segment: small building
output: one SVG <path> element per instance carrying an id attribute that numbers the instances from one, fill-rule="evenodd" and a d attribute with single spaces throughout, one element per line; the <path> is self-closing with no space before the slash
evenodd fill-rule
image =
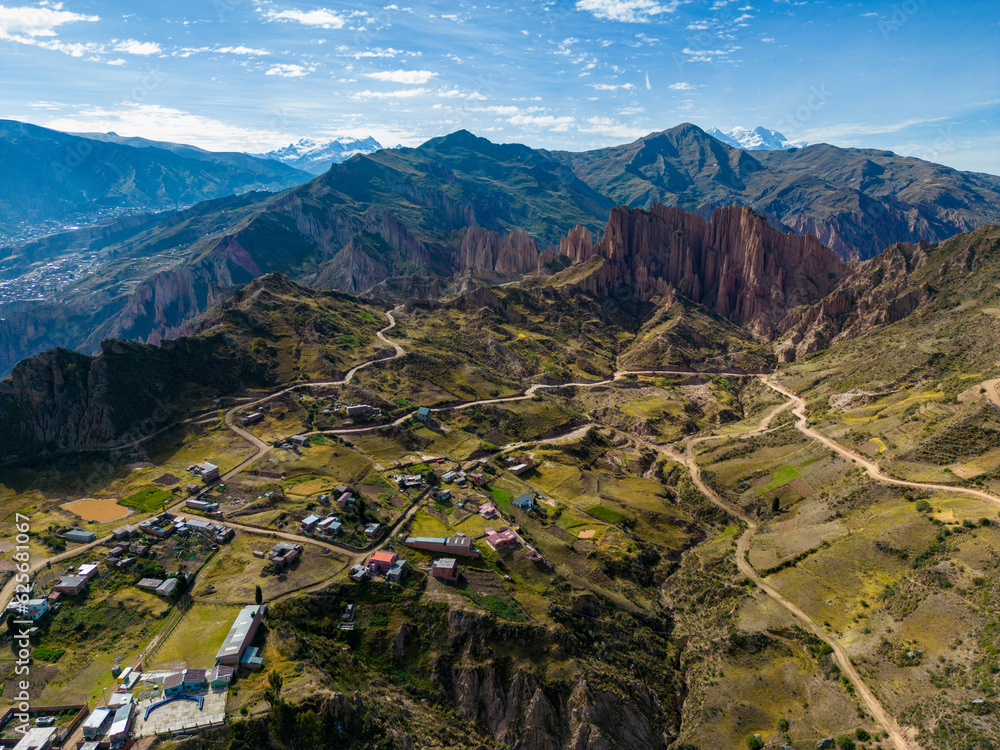
<path id="1" fill-rule="evenodd" d="M 334 536 L 338 534 L 342 528 L 342 524 L 335 516 L 331 516 L 324 519 L 315 526 L 315 531 L 328 536 Z"/>
<path id="2" fill-rule="evenodd" d="M 434 577 L 446 581 L 457 581 L 459 576 L 458 560 L 455 558 L 439 558 L 433 562 L 431 572 Z"/>
<path id="3" fill-rule="evenodd" d="M 487 478 L 485 473 L 481 472 L 474 472 L 469 474 L 469 479 L 477 486 L 483 486 L 487 484 Z"/>
<path id="4" fill-rule="evenodd" d="M 263 419 L 264 413 L 260 411 L 259 411 L 243 415 L 238 418 L 238 420 L 243 426 L 254 424 Z"/>
<path id="5" fill-rule="evenodd" d="M 399 559 L 390 567 L 386 573 L 387 580 L 398 583 L 404 578 L 407 572 L 407 564 L 405 559 Z"/>
<path id="6" fill-rule="evenodd" d="M 217 653 L 216 660 L 216 665 L 238 666 L 242 657 L 252 641 L 266 612 L 266 604 L 246 606 L 240 611 L 224 642 Z"/>
<path id="7" fill-rule="evenodd" d="M 414 418 L 421 422 L 426 424 L 431 421 L 431 414 L 430 410 L 426 407 L 421 407 L 417 409 L 414 415 Z"/>
<path id="8" fill-rule="evenodd" d="M 435 492 L 435 498 L 442 501 L 448 501 L 451 499 L 452 495 L 451 491 L 446 489 L 442 489 Z"/>
<path id="9" fill-rule="evenodd" d="M 287 558 L 292 557 L 294 560 L 303 549 L 302 545 L 290 542 L 277 542 L 268 553 L 268 558 L 273 561 L 278 562 L 286 562 Z"/>
<path id="10" fill-rule="evenodd" d="M 105 707 L 101 707 L 94 710 L 83 723 L 82 727 L 83 737 L 88 740 L 98 740 L 104 736 L 106 729 L 110 724 L 112 718 L 113 712 L 110 708 Z"/>
<path id="11" fill-rule="evenodd" d="M 140 588 L 146 590 L 154 591 L 165 582 L 161 579 L 153 578 L 142 578 L 136 585 Z"/>
<path id="12" fill-rule="evenodd" d="M 511 501 L 513 505 L 524 510 L 532 510 L 538 507 L 533 494 L 526 491 Z"/>
<path id="13" fill-rule="evenodd" d="M 186 499 L 185 506 L 192 509 L 210 513 L 216 511 L 219 506 L 215 503 L 199 499 L 190 498 L 192 499 Z"/>
<path id="14" fill-rule="evenodd" d="M 337 504 L 342 510 L 346 510 L 351 506 L 355 505 L 356 502 L 353 496 L 348 490 L 338 495 Z"/>
<path id="15" fill-rule="evenodd" d="M 200 489 L 198 485 L 193 483 L 187 483 L 185 486 L 185 490 L 190 494 L 194 494 L 198 493 L 199 489 Z"/>
<path id="16" fill-rule="evenodd" d="M 235 671 L 235 667 L 224 665 L 217 665 L 208 671 L 207 677 L 210 687 L 215 688 L 226 688 L 231 682 Z"/>
<path id="17" fill-rule="evenodd" d="M 60 577 L 53 589 L 61 594 L 76 595 L 82 592 L 86 585 L 88 579 L 82 576 L 76 575 L 69 575 Z"/>
<path id="18" fill-rule="evenodd" d="M 368 564 L 368 569 L 370 573 L 379 572 L 386 573 L 396 562 L 399 556 L 394 552 L 382 550 L 374 553 Z"/>
<path id="19" fill-rule="evenodd" d="M 195 467 L 197 473 L 202 479 L 205 484 L 207 484 L 217 480 L 220 478 L 219 467 L 209 462 L 204 462 Z"/>
<path id="20" fill-rule="evenodd" d="M 63 538 L 69 541 L 77 543 L 89 543 L 97 540 L 97 535 L 93 532 L 80 529 L 71 529 L 64 534 Z"/>
<path id="21" fill-rule="evenodd" d="M 88 563 L 86 564 L 81 564 L 78 569 L 77 575 L 82 576 L 89 581 L 98 571 L 98 564 Z"/>
<path id="22" fill-rule="evenodd" d="M 128 539 L 135 535 L 138 531 L 135 526 L 127 524 L 112 531 L 112 536 L 117 540 L 121 540 Z"/>
<path id="23" fill-rule="evenodd" d="M 381 532 L 381 524 L 372 522 L 366 525 L 363 532 L 366 537 L 371 539 L 375 538 L 379 536 Z"/>
<path id="24" fill-rule="evenodd" d="M 346 416 L 351 417 L 359 415 L 366 415 L 372 413 L 374 410 L 372 406 L 365 404 L 346 405 L 345 410 Z"/>
<path id="25" fill-rule="evenodd" d="M 165 597 L 171 597 L 176 592 L 178 585 L 178 578 L 168 578 L 155 588 L 155 593 L 160 596 Z"/>
<path id="26" fill-rule="evenodd" d="M 39 621 L 49 610 L 49 601 L 45 598 L 34 598 L 23 602 L 13 599 L 7 608 L 7 612 L 15 612 L 16 618 L 33 621 Z"/>
<path id="27" fill-rule="evenodd" d="M 256 671 L 260 670 L 263 665 L 263 660 L 258 647 L 249 647 L 246 651 L 240 661 L 240 666 Z"/>
<path id="28" fill-rule="evenodd" d="M 356 564 L 351 569 L 348 576 L 353 580 L 359 582 L 365 579 L 367 572 L 366 567 L 360 564 Z"/>
<path id="29" fill-rule="evenodd" d="M 140 556 L 144 556 L 149 550 L 149 546 L 141 544 L 133 544 L 127 549 L 131 553 Z"/>
<path id="30" fill-rule="evenodd" d="M 183 688 L 185 692 L 191 692 L 206 689 L 208 685 L 206 669 L 186 669 L 184 673 Z"/>
<path id="31" fill-rule="evenodd" d="M 333 491 L 333 494 L 339 496 L 345 493 L 349 492 L 349 488 L 346 486 L 341 484 L 336 486 Z"/>
<path id="32" fill-rule="evenodd" d="M 518 476 L 528 471 L 534 467 L 533 458 L 526 456 L 507 458 L 505 464 L 508 471 Z"/>
<path id="33" fill-rule="evenodd" d="M 509 528 L 504 528 L 499 530 L 495 530 L 491 527 L 485 527 L 486 542 L 496 551 L 515 546 L 517 539 L 515 532 Z"/>
<path id="34" fill-rule="evenodd" d="M 450 483 L 454 481 L 458 476 L 458 472 L 454 471 L 450 471 L 445 473 L 441 477 L 441 481 L 446 483 Z"/>
<path id="35" fill-rule="evenodd" d="M 13 746 L 15 750 L 48 750 L 54 746 L 56 736 L 58 731 L 56 727 L 36 727 L 29 728 L 22 738 Z"/>
<path id="36" fill-rule="evenodd" d="M 480 551 L 471 546 L 471 539 L 463 536 L 452 536 L 450 537 L 407 537 L 404 543 L 408 547 L 447 554 L 469 557 L 480 557 Z"/>
<path id="37" fill-rule="evenodd" d="M 294 445 L 300 447 L 304 447 L 309 444 L 309 440 L 308 436 L 304 435 L 296 435 L 288 438 L 288 441 Z"/>
<path id="38" fill-rule="evenodd" d="M 163 686 L 163 693 L 165 697 L 168 697 L 182 694 L 184 690 L 183 686 L 184 682 L 183 672 L 176 672 L 169 675 L 164 679 Z"/>
<path id="39" fill-rule="evenodd" d="M 119 707 L 115 713 L 108 734 L 108 740 L 112 750 L 123 747 L 127 740 L 132 716 L 132 706 L 130 702 Z M 131 694 L 127 697 L 131 698 Z"/>
<path id="40" fill-rule="evenodd" d="M 481 505 L 479 511 L 480 515 L 487 520 L 499 516 L 499 512 L 495 504 L 491 502 L 486 502 Z"/>
<path id="41" fill-rule="evenodd" d="M 322 520 L 320 516 L 314 514 L 310 514 L 301 521 L 301 527 L 306 530 L 310 529 L 317 523 Z"/>

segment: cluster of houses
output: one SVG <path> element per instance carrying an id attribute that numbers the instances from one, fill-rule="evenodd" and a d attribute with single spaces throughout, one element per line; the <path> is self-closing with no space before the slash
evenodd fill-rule
<path id="1" fill-rule="evenodd" d="M 83 723 L 82 730 L 84 741 L 81 750 L 95 750 L 106 747 L 113 748 L 123 747 L 127 741 L 133 717 L 133 705 L 129 702 L 115 707 L 101 707 L 94 710 Z"/>
<path id="2" fill-rule="evenodd" d="M 243 608 L 237 616 L 216 656 L 214 665 L 208 669 L 194 668 L 181 668 L 166 675 L 162 681 L 163 698 L 146 708 L 146 715 L 179 696 L 199 693 L 211 689 L 227 690 L 239 668 L 258 670 L 262 668 L 263 661 L 258 648 L 251 646 L 266 611 L 266 605 L 252 605 Z M 106 706 L 94 709 L 81 725 L 83 741 L 79 746 L 82 750 L 101 750 L 123 748 L 128 741 L 133 720 L 137 714 L 132 691 L 143 676 L 140 667 L 121 669 L 116 666 L 112 671 L 116 678 L 117 685 Z"/>
<path id="3" fill-rule="evenodd" d="M 217 544 L 225 544 L 233 538 L 234 534 L 232 529 L 203 519 L 192 517 L 186 518 L 165 512 L 141 522 L 138 526 L 139 531 L 159 539 L 167 539 L 173 534 L 181 536 L 196 533 Z M 135 528 L 128 526 L 123 528 Z"/>

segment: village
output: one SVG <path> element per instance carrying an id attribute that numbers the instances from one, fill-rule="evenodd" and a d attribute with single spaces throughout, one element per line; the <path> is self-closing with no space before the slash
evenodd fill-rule
<path id="1" fill-rule="evenodd" d="M 44 634 L 46 617 L 85 598 L 90 587 L 121 589 L 125 585 L 163 602 L 162 618 L 186 606 L 208 607 L 219 595 L 212 567 L 246 542 L 258 568 L 255 602 L 237 607 L 213 659 L 183 661 L 167 668 L 152 655 L 172 634 L 161 634 L 132 662 L 111 665 L 112 682 L 94 707 L 33 707 L 33 725 L 24 736 L 10 734 L 11 712 L 0 721 L 0 746 L 24 750 L 43 750 L 73 741 L 82 750 L 128 747 L 141 737 L 180 735 L 226 722 L 228 691 L 234 682 L 267 668 L 260 634 L 267 612 L 266 595 L 294 589 L 296 577 L 318 562 L 322 569 L 320 581 L 342 577 L 354 585 L 414 585 L 413 578 L 454 590 L 465 583 L 463 574 L 483 576 L 486 552 L 493 556 L 519 548 L 524 559 L 545 569 L 546 559 L 522 534 L 519 522 L 503 513 L 538 511 L 541 494 L 522 483 L 519 495 L 490 488 L 500 474 L 516 482 L 535 466 L 527 453 L 460 460 L 423 454 L 408 462 L 397 460 L 363 482 L 310 486 L 304 505 L 294 501 L 304 483 L 283 486 L 264 471 L 255 475 L 264 490 L 251 497 L 224 482 L 218 464 L 206 460 L 186 467 L 193 480 L 183 485 L 183 498 L 136 522 L 118 525 L 103 539 L 79 524 L 62 532 L 61 539 L 86 550 L 86 562 L 48 568 L 34 579 L 28 599 L 11 601 L 7 614 L 9 623 L 28 623 L 35 638 Z M 300 456 L 324 440 L 297 433 L 279 441 L 277 447 Z M 428 533 L 442 507 L 469 531 Z M 340 630 L 352 631 L 360 611 L 350 603 L 341 618 Z M 259 505 L 274 506 L 279 514 L 258 516 L 251 512 Z M 369 406 L 342 409 L 350 416 L 374 414 Z M 243 426 L 260 422 L 259 411 L 238 417 Z M 413 418 L 425 424 L 431 420 L 428 409 L 419 409 Z M 184 631 L 184 613 L 172 627 Z"/>

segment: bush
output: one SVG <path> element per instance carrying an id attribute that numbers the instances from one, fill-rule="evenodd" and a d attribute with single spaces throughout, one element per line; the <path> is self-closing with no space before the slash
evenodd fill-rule
<path id="1" fill-rule="evenodd" d="M 764 746 L 764 743 L 760 735 L 757 734 L 746 737 L 746 743 L 748 750 L 763 750 Z"/>
<path id="2" fill-rule="evenodd" d="M 870 740 L 871 736 L 869 732 L 862 728 L 858 728 L 855 732 L 855 736 L 857 740 L 864 742 Z"/>
<path id="3" fill-rule="evenodd" d="M 925 500 L 919 500 L 915 505 L 916 510 L 919 512 L 927 512 L 931 510 L 931 505 Z"/>
<path id="4" fill-rule="evenodd" d="M 778 719 L 777 726 L 780 732 L 787 732 L 790 726 L 788 721 L 784 718 Z"/>
<path id="5" fill-rule="evenodd" d="M 854 750 L 855 746 L 854 739 L 847 735 L 841 735 L 836 738 L 836 746 L 841 750 Z"/>

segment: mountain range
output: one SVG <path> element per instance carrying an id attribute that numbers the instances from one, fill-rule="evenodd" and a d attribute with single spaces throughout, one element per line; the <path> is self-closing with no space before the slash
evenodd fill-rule
<path id="1" fill-rule="evenodd" d="M 258 158 L 278 161 L 314 175 L 319 175 L 329 170 L 332 165 L 342 162 L 357 154 L 369 154 L 384 148 L 371 136 L 360 139 L 349 137 L 340 137 L 324 143 L 306 138 L 301 139 L 284 147 L 264 153 L 251 155 Z"/>
<path id="2" fill-rule="evenodd" d="M 0 159 L 5 167 L 0 175 L 0 243 L 56 231 L 72 224 L 86 224 L 140 212 L 175 210 L 213 198 L 259 190 L 280 190 L 305 182 L 311 175 L 286 165 L 238 153 L 212 152 L 192 146 L 105 134 L 70 134 L 16 121 L 0 120 Z"/>
<path id="3" fill-rule="evenodd" d="M 646 209 L 658 204 L 710 218 L 716 209 L 735 204 L 747 205 L 778 231 L 812 236 L 842 259 L 867 259 L 897 242 L 935 242 L 988 223 L 1000 223 L 1000 178 L 956 170 L 883 151 L 839 148 L 823 144 L 782 151 L 747 151 L 729 146 L 687 123 L 622 146 L 583 152 L 552 152 L 515 144 L 496 144 L 462 130 L 418 146 L 357 155 L 304 184 L 276 195 L 241 195 L 202 203 L 180 212 L 118 220 L 90 230 L 51 236 L 0 251 L 0 362 L 0 374 L 28 355 L 57 345 L 94 353 L 104 338 L 115 337 L 154 343 L 186 333 L 193 320 L 226 296 L 227 290 L 270 272 L 279 272 L 309 286 L 402 301 L 409 297 L 459 293 L 483 282 L 511 282 L 538 271 L 544 251 L 553 250 L 576 225 L 598 236 L 617 206 Z M 85 260 L 89 271 L 81 277 L 34 283 L 31 303 L 4 293 L 6 287 L 61 265 L 78 269 Z"/>

